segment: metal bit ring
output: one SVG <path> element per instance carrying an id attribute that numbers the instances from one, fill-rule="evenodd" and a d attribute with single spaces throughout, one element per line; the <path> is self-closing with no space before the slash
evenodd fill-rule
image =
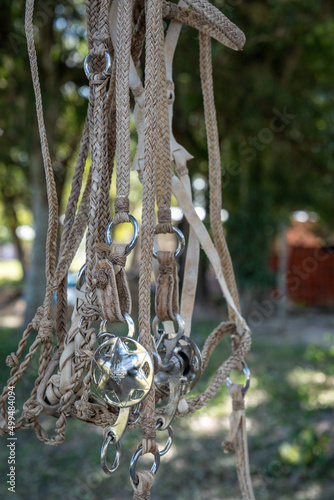
<path id="1" fill-rule="evenodd" d="M 244 361 L 242 361 L 243 368 L 243 372 L 246 377 L 246 382 L 242 390 L 243 395 L 245 395 L 248 390 L 250 386 L 250 383 L 251 373 L 248 367 Z M 232 382 L 229 376 L 226 379 L 226 386 L 229 387 L 232 383 Z"/>
<path id="2" fill-rule="evenodd" d="M 185 324 L 184 320 L 183 319 L 180 314 L 176 313 L 174 314 L 175 318 L 175 319 L 178 323 L 178 332 L 173 336 L 173 340 L 178 340 L 182 338 L 184 334 Z M 152 329 L 155 336 L 157 336 L 157 335 L 159 331 L 159 325 L 160 319 L 156 316 L 155 316 L 152 322 Z M 164 334 L 168 337 L 172 335 L 173 334 Z"/>
<path id="3" fill-rule="evenodd" d="M 110 74 L 111 66 L 111 59 L 110 54 L 106 51 L 104 51 L 104 55 L 106 60 L 106 66 L 104 72 L 99 75 L 99 79 L 106 79 L 106 74 Z M 87 78 L 89 78 L 90 73 L 91 69 L 90 66 L 90 62 L 92 58 L 92 54 L 88 53 L 84 61 L 84 70 Z"/>
<path id="4" fill-rule="evenodd" d="M 111 470 L 107 464 L 107 452 L 109 444 L 115 442 L 115 435 L 109 431 L 106 435 L 101 448 L 101 466 L 104 472 L 108 475 L 112 475 L 118 468 L 120 463 L 121 455 L 121 445 L 119 441 L 115 443 L 116 447 L 116 454 Z"/>
<path id="5" fill-rule="evenodd" d="M 135 246 L 137 242 L 139 235 L 139 225 L 136 219 L 130 214 L 128 214 L 129 220 L 133 227 L 133 231 L 134 231 L 132 239 L 125 249 L 125 253 L 128 254 L 132 251 Z M 109 246 L 112 244 L 112 239 L 111 234 L 112 230 L 115 225 L 112 220 L 108 225 L 105 233 L 106 241 Z"/>
<path id="6" fill-rule="evenodd" d="M 141 446 L 140 446 L 133 456 L 130 463 L 130 475 L 131 479 L 135 486 L 139 485 L 139 480 L 137 475 L 136 472 L 136 467 L 138 459 L 142 456 L 143 447 Z M 155 461 L 151 468 L 151 471 L 155 476 L 159 468 L 160 462 L 160 455 L 159 450 L 152 455 L 154 455 L 154 459 Z"/>
<path id="7" fill-rule="evenodd" d="M 168 438 L 165 446 L 160 452 L 159 450 L 160 457 L 163 456 L 168 453 L 173 443 L 173 442 L 174 435 L 172 427 L 169 425 L 166 430 L 167 430 L 168 434 Z M 162 418 L 159 418 L 157 422 L 156 429 L 156 430 L 160 430 L 160 426 L 161 428 L 163 426 L 163 422 Z"/>
<path id="8" fill-rule="evenodd" d="M 176 235 L 178 241 L 178 245 L 176 250 L 174 254 L 174 258 L 181 256 L 185 248 L 185 238 L 181 230 L 174 226 L 172 226 L 173 228 L 173 230 Z M 157 252 L 153 246 L 153 257 L 156 258 L 157 258 Z"/>

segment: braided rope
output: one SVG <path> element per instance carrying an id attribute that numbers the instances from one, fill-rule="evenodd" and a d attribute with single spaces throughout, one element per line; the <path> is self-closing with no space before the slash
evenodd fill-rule
<path id="1" fill-rule="evenodd" d="M 211 354 L 221 340 L 231 334 L 232 354 L 222 363 L 207 389 L 200 395 L 190 398 L 176 417 L 187 415 L 203 407 L 215 394 L 232 369 L 237 368 L 250 348 L 250 332 L 242 320 L 233 269 L 220 220 L 221 191 L 219 143 L 213 93 L 210 36 L 236 50 L 240 50 L 244 43 L 244 35 L 238 28 L 206 0 L 185 0 L 190 9 L 161 0 L 147 0 L 146 11 L 142 0 L 136 1 L 134 15 L 131 0 L 119 1 L 117 18 L 117 47 L 112 47 L 109 33 L 108 18 L 109 0 L 86 0 L 88 46 L 92 56 L 90 83 L 90 99 L 62 232 L 58 262 L 56 267 L 56 249 L 58 222 L 58 202 L 44 122 L 42 103 L 33 33 L 34 0 L 26 0 L 26 30 L 39 129 L 49 205 L 49 225 L 47 239 L 47 285 L 44 302 L 23 334 L 17 350 L 6 359 L 11 369 L 10 378 L 0 397 L 0 411 L 7 419 L 6 402 L 10 386 L 15 386 L 24 373 L 33 357 L 40 349 L 38 374 L 30 394 L 16 423 L 16 429 L 34 427 L 39 439 L 50 445 L 56 446 L 65 440 L 67 414 L 102 427 L 115 423 L 117 416 L 115 410 L 92 401 L 90 397 L 91 376 L 89 369 L 95 342 L 95 331 L 87 325 L 101 314 L 92 283 L 92 272 L 97 258 L 103 258 L 106 251 L 102 245 L 105 229 L 110 219 L 109 192 L 115 154 L 117 150 L 117 166 L 115 211 L 118 223 L 126 220 L 129 207 L 128 197 L 130 186 L 130 112 L 129 77 L 131 64 L 137 65 L 146 38 L 145 81 L 145 140 L 144 145 L 142 238 L 139 290 L 139 340 L 152 357 L 150 309 L 152 258 L 155 215 L 155 191 L 158 205 L 158 232 L 170 232 L 170 207 L 172 178 L 170 145 L 174 140 L 168 118 L 167 90 L 172 88 L 172 83 L 167 81 L 162 17 L 186 23 L 200 30 L 200 64 L 209 157 L 210 213 L 213 238 L 224 274 L 220 278 L 226 278 L 227 290 L 235 309 L 229 311 L 231 320 L 218 326 L 207 339 L 202 352 L 203 372 L 207 367 Z M 87 320 L 86 327 L 80 331 L 73 317 L 71 329 L 67 332 L 67 275 L 69 267 L 83 237 L 88 222 L 86 285 L 79 314 Z M 154 407 L 161 400 L 153 388 L 144 403 L 144 409 L 138 421 L 128 427 L 142 427 L 144 453 L 154 451 L 156 419 L 165 411 Z M 139 484 L 134 487 L 134 497 L 138 500 L 149 499 L 154 477 L 149 470 L 139 474 Z M 38 420 L 41 413 L 50 414 L 57 411 L 56 435 L 49 436 Z M 56 290 L 58 298 L 56 328 L 58 345 L 53 349 L 53 322 L 51 318 L 52 300 Z M 113 56 L 113 72 L 102 80 L 97 77 L 105 67 L 104 54 L 106 50 Z M 91 146 L 91 167 L 81 201 L 82 181 L 90 144 Z M 21 364 L 20 359 L 33 329 L 38 332 Z M 131 87 L 135 96 L 143 96 L 144 88 L 141 83 L 137 88 Z M 181 177 L 186 171 L 186 165 L 175 163 Z M 8 425 L 0 429 L 1 434 L 8 434 Z M 135 28 L 132 34 L 132 13 Z"/>
<path id="2" fill-rule="evenodd" d="M 159 65 L 159 90 L 158 94 L 159 110 L 158 121 L 159 125 L 157 150 L 156 154 L 157 160 L 157 167 L 156 190 L 158 210 L 158 223 L 156 227 L 156 234 L 163 233 L 172 233 L 173 229 L 171 223 L 171 214 L 170 210 L 171 202 L 171 179 L 172 177 L 170 143 L 169 120 L 167 94 L 165 55 L 164 42 L 163 23 L 161 18 L 159 23 L 160 29 L 160 48 L 158 57 Z"/>
<path id="3" fill-rule="evenodd" d="M 116 187 L 117 197 L 115 201 L 115 210 L 116 214 L 115 223 L 128 221 L 129 204 L 128 199 L 130 188 L 130 171 L 131 167 L 130 144 L 130 101 L 129 86 L 131 43 L 132 19 L 132 0 L 123 0 L 118 3 L 117 16 L 117 40 L 116 63 L 116 79 L 117 83 L 116 88 Z M 123 217 L 117 213 L 123 213 Z"/>
<path id="4" fill-rule="evenodd" d="M 209 161 L 210 208 L 210 220 L 213 236 L 217 251 L 220 257 L 221 264 L 228 287 L 238 311 L 240 312 L 240 307 L 238 293 L 231 258 L 227 246 L 220 215 L 222 203 L 221 166 L 219 139 L 214 99 L 212 70 L 211 47 L 211 41 L 210 37 L 200 32 L 200 67 L 206 127 Z M 228 304 L 229 310 L 229 314 L 232 320 L 235 318 L 235 313 Z"/>

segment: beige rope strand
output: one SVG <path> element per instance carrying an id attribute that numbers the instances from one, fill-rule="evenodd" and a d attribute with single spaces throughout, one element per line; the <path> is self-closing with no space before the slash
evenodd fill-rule
<path id="1" fill-rule="evenodd" d="M 92 167 L 92 180 L 90 200 L 90 211 L 86 245 L 87 249 L 86 276 L 88 284 L 91 285 L 91 277 L 96 257 L 96 242 L 104 242 L 104 233 L 107 221 L 103 217 L 106 200 L 106 193 L 109 193 L 109 188 L 105 181 L 107 165 L 105 164 L 107 147 L 106 142 L 106 119 L 107 79 L 99 79 L 98 74 L 93 72 L 89 75 L 90 89 L 90 101 L 92 112 L 90 127 L 91 157 Z M 98 55 L 103 55 L 106 48 L 104 41 L 108 38 L 106 25 L 104 18 L 108 16 L 108 2 L 104 0 L 101 6 L 101 13 L 100 20 L 101 30 L 98 35 L 94 37 L 94 46 L 91 53 L 94 58 Z"/>
<path id="2" fill-rule="evenodd" d="M 145 100 L 145 159 L 143 177 L 143 191 L 141 261 L 140 266 L 139 289 L 139 341 L 147 350 L 152 357 L 152 349 L 151 326 L 150 322 L 151 314 L 150 308 L 151 300 L 150 296 L 152 264 L 152 253 L 154 233 L 155 211 L 155 205 L 156 161 L 156 139 L 158 120 L 158 105 L 157 98 L 159 90 L 159 77 L 158 73 L 160 69 L 159 52 L 161 37 L 160 25 L 162 17 L 162 5 L 160 0 L 147 0 L 146 9 L 147 18 L 151 21 L 147 24 L 146 31 Z M 154 416 L 155 407 L 154 384 L 151 391 L 145 402 L 142 428 L 143 440 L 155 440 L 156 433 L 155 428 L 156 424 Z M 135 491 L 136 500 L 149 498 L 149 491 L 140 497 Z"/>
<path id="3" fill-rule="evenodd" d="M 64 246 L 69 237 L 75 218 L 76 210 L 81 190 L 84 171 L 88 154 L 89 144 L 89 122 L 87 116 L 86 117 L 82 137 L 80 141 L 79 150 L 72 182 L 71 190 L 65 213 L 63 229 L 61 237 L 59 254 L 61 254 Z M 59 345 L 62 341 L 67 331 L 67 276 L 65 276 L 58 286 L 57 295 L 57 308 L 56 331 Z"/>
<path id="4" fill-rule="evenodd" d="M 208 19 L 205 15 L 196 12 L 188 8 L 184 8 L 169 2 L 163 1 L 163 16 L 167 19 L 173 19 L 193 27 L 199 31 L 208 35 L 224 45 L 234 50 L 241 50 L 245 42 L 245 36 L 238 27 L 238 30 L 232 38 L 230 33 L 227 35 L 224 28 L 224 24 L 223 24 L 217 20 Z"/>
<path id="5" fill-rule="evenodd" d="M 27 0 L 26 4 L 25 23 L 25 28 L 30 66 L 34 91 L 35 95 L 37 117 L 45 175 L 49 210 L 47 238 L 46 241 L 46 272 L 47 284 L 53 278 L 55 267 L 57 242 L 58 220 L 58 202 L 54 176 L 43 115 L 43 106 L 38 71 L 36 49 L 35 50 L 33 23 L 34 4 L 34 0 Z"/>
<path id="6" fill-rule="evenodd" d="M 117 39 L 116 62 L 116 167 L 116 189 L 115 210 L 116 216 L 114 220 L 115 223 L 128 221 L 129 203 L 128 199 L 130 187 L 130 173 L 131 167 L 130 144 L 130 101 L 129 86 L 131 43 L 132 17 L 132 0 L 122 0 L 118 3 L 117 16 Z"/>
<path id="7" fill-rule="evenodd" d="M 218 130 L 214 100 L 212 72 L 211 49 L 211 40 L 209 36 L 200 33 L 200 67 L 206 126 L 209 161 L 210 206 L 210 219 L 213 236 L 220 259 L 228 287 L 238 311 L 240 312 L 240 306 L 237 288 L 231 259 L 227 245 L 221 220 L 222 193 L 221 180 L 221 165 Z M 234 313 L 229 305 L 229 314 L 232 320 L 234 320 Z"/>
<path id="8" fill-rule="evenodd" d="M 171 213 L 170 209 L 171 203 L 171 179 L 172 175 L 171 164 L 170 139 L 169 128 L 169 119 L 167 97 L 166 72 L 164 43 L 163 22 L 161 17 L 160 24 L 160 38 L 161 36 L 159 55 L 160 68 L 159 75 L 159 92 L 158 96 L 159 110 L 158 120 L 159 124 L 158 142 L 156 155 L 157 157 L 157 169 L 156 188 L 158 211 L 158 223 L 156 227 L 156 234 L 163 233 L 173 233 L 171 222 Z"/>
<path id="9" fill-rule="evenodd" d="M 211 22 L 216 26 L 221 29 L 227 39 L 240 50 L 243 46 L 245 42 L 245 37 L 242 31 L 233 23 L 221 12 L 213 5 L 207 0 L 185 0 L 187 4 L 197 12 L 203 16 Z"/>

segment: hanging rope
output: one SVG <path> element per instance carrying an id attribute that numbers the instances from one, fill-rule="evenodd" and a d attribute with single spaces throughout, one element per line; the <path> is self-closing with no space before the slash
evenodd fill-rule
<path id="1" fill-rule="evenodd" d="M 241 314 L 238 294 L 232 264 L 220 218 L 222 201 L 219 141 L 214 99 L 211 54 L 211 37 L 234 50 L 241 50 L 245 41 L 244 33 L 206 0 L 181 0 L 178 5 L 162 0 L 136 0 L 114 0 L 110 8 L 108 0 L 86 0 L 88 55 L 84 63 L 90 89 L 89 103 L 62 231 L 57 262 L 58 202 L 44 121 L 33 29 L 34 0 L 27 0 L 25 24 L 49 206 L 49 223 L 46 246 L 46 272 L 47 282 L 44 301 L 25 330 L 16 352 L 9 355 L 6 361 L 11 370 L 9 379 L 0 397 L 1 414 L 8 423 L 6 401 L 11 387 L 17 384 L 39 349 L 38 373 L 33 388 L 16 423 L 16 429 L 34 428 L 39 439 L 54 446 L 64 442 L 68 415 L 105 429 L 100 461 L 104 471 L 110 474 L 117 469 L 121 452 L 120 440 L 126 429 L 142 428 L 142 438 L 132 460 L 130 474 L 136 500 L 149 499 L 162 454 L 168 451 L 172 441 L 171 436 L 164 450 L 159 450 L 155 441 L 157 430 L 167 430 L 172 435 L 170 423 L 173 419 L 186 416 L 205 406 L 215 395 L 232 370 L 242 367 L 251 342 L 250 330 Z M 200 67 L 209 161 L 210 217 L 213 239 L 198 217 L 193 205 L 187 163 L 192 157 L 173 137 L 172 123 L 175 94 L 171 66 L 183 22 L 200 31 Z M 229 321 L 221 323 L 207 338 L 201 354 L 190 336 L 198 274 L 200 244 L 211 263 L 228 305 Z M 135 100 L 134 117 L 138 135 L 138 145 L 133 165 L 143 185 L 141 236 L 141 256 L 139 274 L 139 339 L 134 340 L 134 324 L 131 318 L 131 295 L 125 271 L 127 257 L 136 243 L 138 232 L 137 224 L 130 212 L 130 90 Z M 243 500 L 254 499 L 249 471 L 244 408 L 244 388 L 233 383 L 229 389 L 233 402 L 230 434 L 223 446 L 226 452 L 235 448 L 238 476 Z M 178 294 L 178 273 L 176 259 L 184 244 L 181 236 L 172 225 L 170 208 L 172 191 L 190 225 L 181 303 Z M 206 390 L 197 396 L 184 399 L 208 365 L 212 352 L 226 337 L 231 337 L 232 353 L 221 364 Z M 70 266 L 87 229 L 86 262 L 79 275 L 76 290 L 77 299 L 68 329 L 67 276 Z M 151 282 L 154 235 L 162 233 L 177 234 L 178 251 L 157 250 L 155 319 L 151 319 Z M 112 227 L 122 222 L 132 222 L 134 231 L 133 241 L 126 245 L 113 243 Z M 115 156 L 116 160 L 116 197 L 114 201 L 115 215 L 111 220 L 109 195 Z M 40 414 L 56 416 L 55 434 L 50 437 L 39 421 Z M 153 454 L 154 464 L 151 469 L 136 473 L 136 462 L 143 454 Z M 128 336 L 117 337 L 108 331 L 107 322 L 127 324 Z M 106 451 L 110 443 L 116 445 L 116 459 L 111 469 L 106 461 Z M 144 83 L 136 69 L 145 45 L 145 79 Z M 91 164 L 86 184 L 82 181 L 90 147 Z M 134 391 L 121 390 L 122 380 L 129 376 Z M 23 360 L 22 355 L 34 330 L 37 334 Z M 57 291 L 57 313 L 53 321 L 52 302 Z M 172 20 L 165 36 L 163 22 L 164 18 Z M 131 376 L 122 360 L 125 356 L 132 367 Z M 10 431 L 6 422 L 0 433 L 5 434 Z M 109 365 L 108 372 L 104 360 L 107 355 Z M 155 201 L 158 207 L 156 227 Z M 174 330 L 174 322 L 178 322 L 178 332 Z"/>

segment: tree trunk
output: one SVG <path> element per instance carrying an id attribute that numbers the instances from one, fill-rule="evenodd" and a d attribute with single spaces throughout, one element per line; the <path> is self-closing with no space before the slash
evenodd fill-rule
<path id="1" fill-rule="evenodd" d="M 30 169 L 31 181 L 31 199 L 34 222 L 35 236 L 30 263 L 27 270 L 27 278 L 25 286 L 24 294 L 26 302 L 26 308 L 24 322 L 25 326 L 32 319 L 38 307 L 43 303 L 45 292 L 46 279 L 45 276 L 45 264 L 46 260 L 45 249 L 46 239 L 48 224 L 48 209 L 43 164 L 38 142 L 34 140 L 34 149 L 31 154 L 31 165 Z"/>

